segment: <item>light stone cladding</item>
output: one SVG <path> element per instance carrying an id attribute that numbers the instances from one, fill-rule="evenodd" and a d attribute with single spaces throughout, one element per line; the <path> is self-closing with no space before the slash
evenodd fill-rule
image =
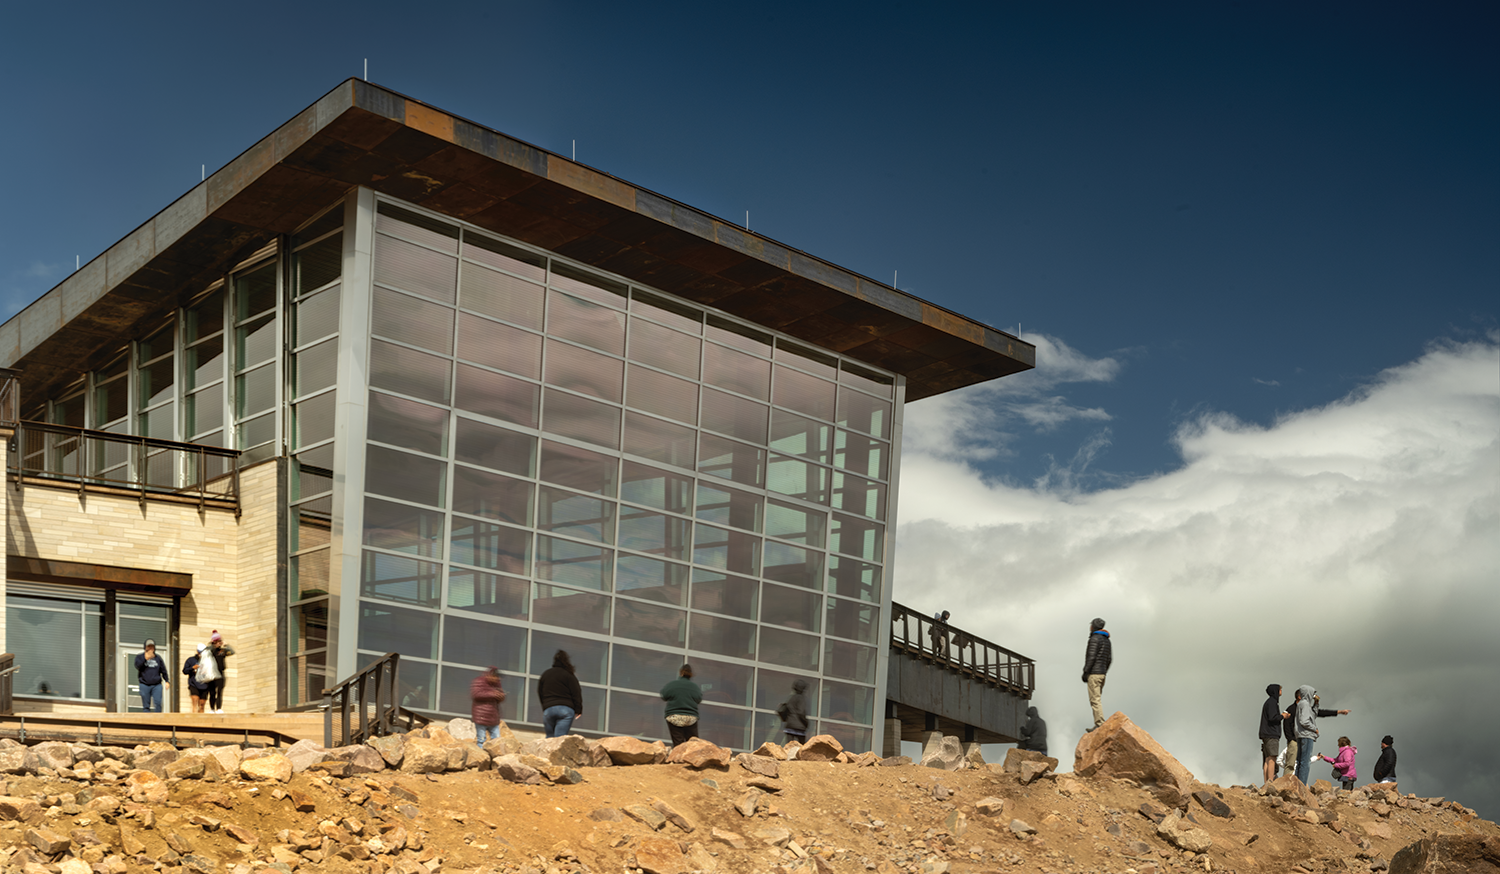
<path id="1" fill-rule="evenodd" d="M 237 713 L 276 712 L 276 650 L 277 464 L 272 461 L 240 472 L 242 514 L 238 520 L 230 510 L 209 509 L 201 513 L 195 505 L 155 501 L 27 485 L 18 492 L 6 483 L 4 501 L 7 523 L 7 554 L 192 575 L 192 590 L 180 603 L 180 653 L 172 653 L 177 668 L 198 643 L 206 643 L 212 630 L 217 628 L 237 652 L 229 661 L 224 710 Z M 99 712 L 102 706 L 18 699 L 16 709 L 34 712 Z M 172 683 L 181 678 L 174 670 Z M 187 710 L 185 694 L 180 705 Z"/>

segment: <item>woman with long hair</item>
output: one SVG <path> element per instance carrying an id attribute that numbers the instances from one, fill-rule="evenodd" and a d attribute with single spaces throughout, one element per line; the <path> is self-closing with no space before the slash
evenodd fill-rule
<path id="1" fill-rule="evenodd" d="M 574 720 L 583 715 L 581 687 L 576 677 L 576 671 L 567 652 L 561 649 L 555 652 L 552 666 L 540 676 L 537 688 L 542 710 L 542 719 L 546 738 L 560 737 L 568 734 Z"/>

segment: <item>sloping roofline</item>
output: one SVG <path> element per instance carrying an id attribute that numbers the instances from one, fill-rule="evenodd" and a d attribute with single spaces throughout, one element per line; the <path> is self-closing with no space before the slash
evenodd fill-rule
<path id="1" fill-rule="evenodd" d="M 27 395 L 48 394 L 85 370 L 101 366 L 112 341 L 179 305 L 278 234 L 289 233 L 356 186 L 363 186 L 775 329 L 905 376 L 909 401 L 1033 368 L 1036 347 L 988 326 L 645 189 L 368 82 L 349 78 L 0 326 L 0 367 L 20 367 Z"/>

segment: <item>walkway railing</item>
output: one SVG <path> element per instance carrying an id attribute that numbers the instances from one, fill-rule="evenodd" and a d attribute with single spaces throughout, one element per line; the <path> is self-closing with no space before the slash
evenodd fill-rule
<path id="1" fill-rule="evenodd" d="M 0 367 L 0 428 L 15 428 L 19 422 L 20 396 L 19 371 Z"/>
<path id="2" fill-rule="evenodd" d="M 209 505 L 239 508 L 239 451 L 230 449 L 30 421 L 17 422 L 8 468 L 18 490 L 23 480 L 91 490 L 137 495 L 142 503 L 150 498 L 197 502 L 200 508 Z"/>
<path id="3" fill-rule="evenodd" d="M 891 646 L 893 650 L 946 665 L 962 674 L 980 681 L 1007 688 L 1024 698 L 1030 698 L 1035 686 L 1035 665 L 1033 660 L 957 628 L 950 623 L 941 623 L 893 601 Z"/>
<path id="4" fill-rule="evenodd" d="M 333 687 L 323 690 L 325 719 L 324 746 L 328 748 L 362 743 L 374 737 L 385 735 L 397 729 L 408 730 L 428 722 L 428 718 L 399 706 L 398 688 L 399 652 L 386 654 L 353 676 Z M 339 742 L 335 745 L 335 712 L 340 723 Z"/>
<path id="5" fill-rule="evenodd" d="M 167 742 L 179 747 L 197 746 L 206 738 L 213 743 L 242 743 L 248 747 L 255 741 L 262 745 L 277 747 L 296 743 L 298 738 L 270 729 L 198 724 L 188 720 L 159 724 L 120 719 L 65 716 L 41 713 L 0 717 L 0 737 L 11 738 L 27 744 L 45 741 L 90 742 L 96 745 L 130 746 L 155 742 Z"/>
<path id="6" fill-rule="evenodd" d="M 12 714 L 14 709 L 14 677 L 18 669 L 15 663 L 15 655 L 11 653 L 4 653 L 0 658 L 0 716 L 7 716 Z"/>

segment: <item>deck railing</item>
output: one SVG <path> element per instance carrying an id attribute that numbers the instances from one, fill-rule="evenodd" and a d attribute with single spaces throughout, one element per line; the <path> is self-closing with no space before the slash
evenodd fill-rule
<path id="1" fill-rule="evenodd" d="M 0 428 L 14 428 L 19 422 L 20 396 L 19 371 L 0 367 Z"/>
<path id="2" fill-rule="evenodd" d="M 949 623 L 942 623 L 893 601 L 891 646 L 893 650 L 942 664 L 976 680 L 1007 688 L 1024 698 L 1030 698 L 1035 686 L 1035 665 L 1033 660 L 967 632 Z"/>
<path id="3" fill-rule="evenodd" d="M 143 504 L 149 498 L 196 502 L 201 507 L 208 505 L 239 507 L 239 451 L 231 449 L 31 421 L 16 422 L 8 466 L 17 490 L 23 481 L 45 483 L 74 488 L 136 495 Z"/>
<path id="4" fill-rule="evenodd" d="M 400 654 L 393 652 L 386 654 L 354 675 L 334 687 L 323 690 L 325 719 L 324 746 L 328 748 L 362 743 L 374 737 L 389 734 L 398 729 L 407 730 L 428 722 L 427 718 L 400 706 L 398 676 Z M 335 715 L 340 726 L 337 745 L 334 731 Z"/>
<path id="5" fill-rule="evenodd" d="M 14 677 L 17 671 L 14 653 L 4 653 L 0 658 L 0 716 L 7 716 L 13 714 L 14 706 Z"/>

